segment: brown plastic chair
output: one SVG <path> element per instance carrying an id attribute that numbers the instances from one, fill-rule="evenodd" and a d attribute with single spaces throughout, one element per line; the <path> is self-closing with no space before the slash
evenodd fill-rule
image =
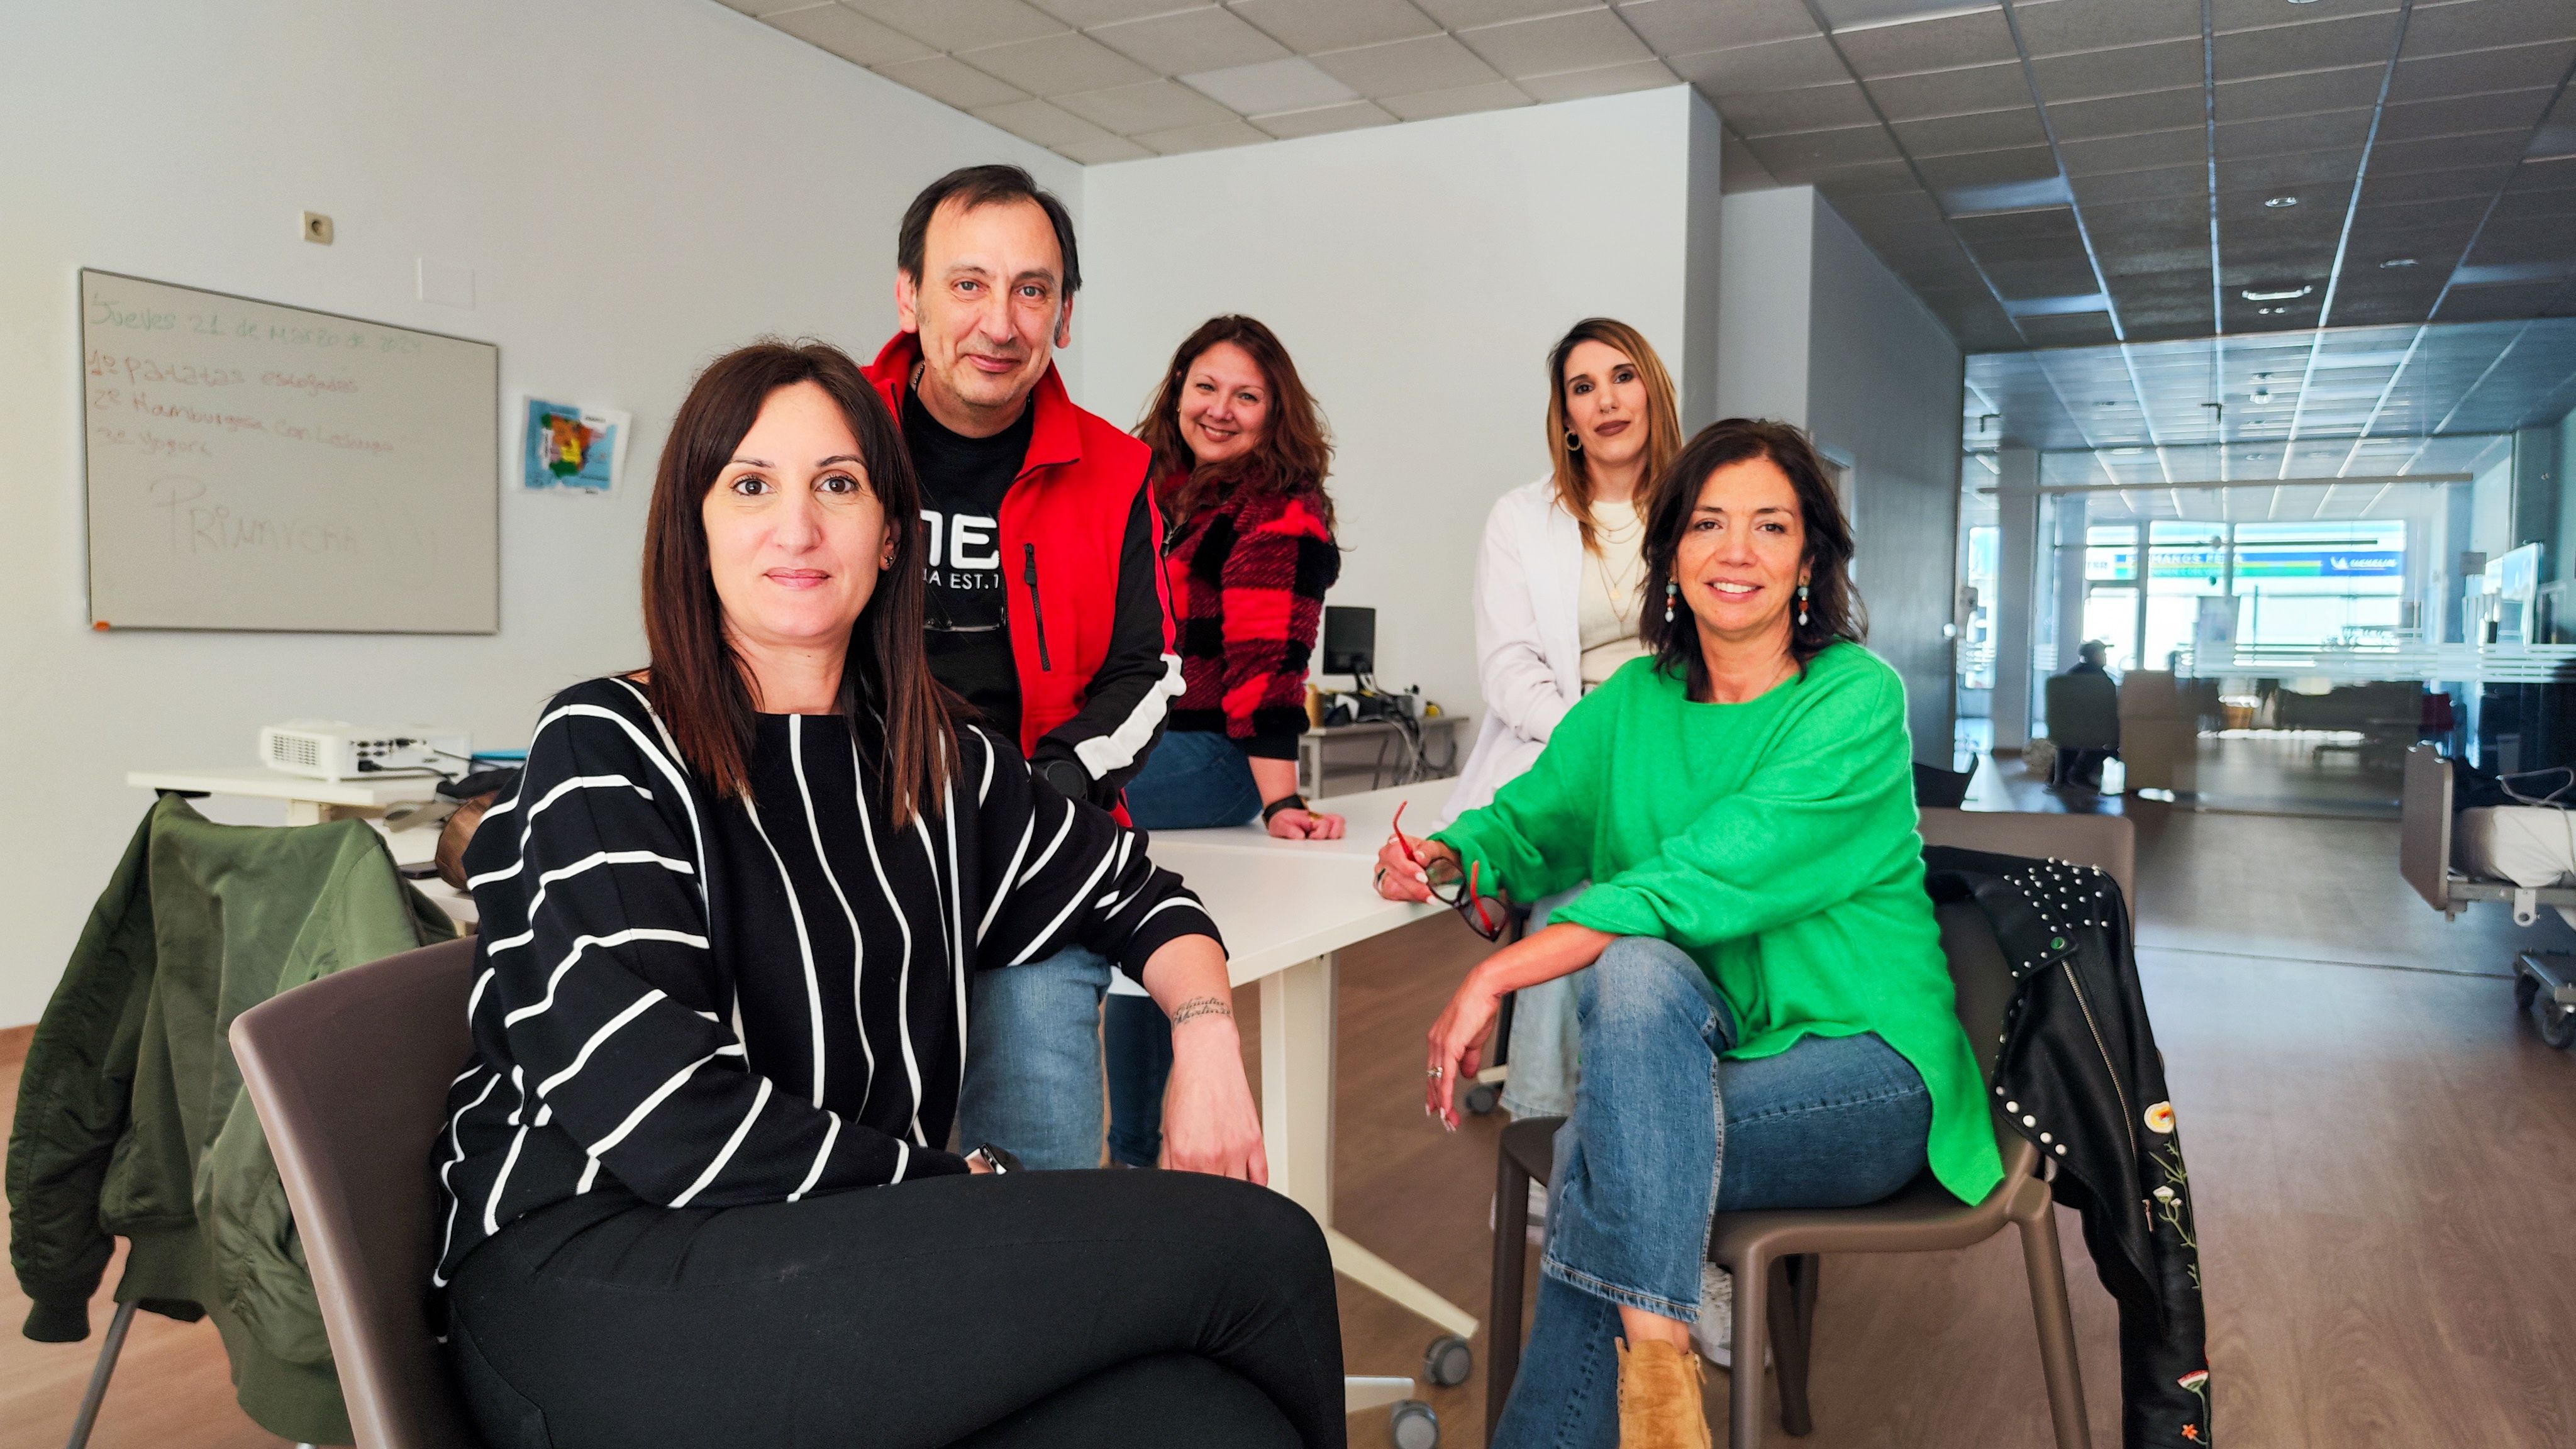
<path id="1" fill-rule="evenodd" d="M 2005 1169 L 2002 1181 L 1976 1205 L 1961 1204 L 1926 1173 L 1890 1199 L 1858 1208 L 1719 1213 L 1712 1220 L 1710 1259 L 1731 1270 L 1735 1281 L 1733 1354 L 1736 1365 L 1760 1365 L 1767 1348 L 1776 1360 L 1783 1427 L 1796 1436 L 1812 1431 L 1807 1385 L 1820 1259 L 1824 1252 L 1926 1252 L 1974 1246 L 2012 1224 L 2020 1233 L 2058 1449 L 2088 1449 L 2091 1443 L 2052 1202 L 2035 1147 L 1999 1119 L 1994 1123 Z M 1520 1346 L 1529 1182 L 1549 1180 L 1558 1117 L 1511 1123 L 1501 1134 L 1489 1327 L 1487 1431 L 1489 1442 L 1516 1374 Z M 2134 829 L 2125 817 L 1924 810 L 1921 832 L 1928 843 L 2102 867 L 2130 894 Z M 1981 910 L 1966 902 L 1935 907 L 1956 992 L 1958 1012 L 1984 1075 L 1991 1077 L 2013 988 L 2010 969 Z M 1736 1375 L 1729 1439 L 1733 1449 L 1756 1449 L 1762 1438 L 1760 1378 Z"/>
<path id="2" fill-rule="evenodd" d="M 245 1084 L 271 1146 L 311 1272 L 358 1449 L 480 1449 L 434 1336 L 429 1293 L 436 1248 L 438 1194 L 430 1163 L 449 1085 L 472 1053 L 465 1012 L 476 947 L 468 937 L 341 971 L 270 999 L 236 1017 L 229 1033 Z"/>

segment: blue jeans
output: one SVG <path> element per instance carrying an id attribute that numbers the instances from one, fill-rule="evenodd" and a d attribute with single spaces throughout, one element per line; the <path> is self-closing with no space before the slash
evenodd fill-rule
<path id="1" fill-rule="evenodd" d="M 989 1142 L 1015 1153 L 1026 1168 L 1048 1170 L 1099 1168 L 1103 1141 L 1102 1068 L 1099 1031 L 1102 1000 L 1113 968 L 1103 956 L 1076 945 L 1045 959 L 1018 966 L 975 971 L 971 981 L 967 1055 L 958 1111 L 958 1142 L 967 1149 Z"/>
<path id="2" fill-rule="evenodd" d="M 1508 1050 L 1508 1071 L 1499 1100 L 1513 1118 L 1569 1115 L 1580 1068 L 1576 999 L 1589 968 L 1516 991 Z M 1526 929 L 1531 935 L 1547 926 L 1554 913 L 1588 888 L 1587 882 L 1538 900 L 1532 906 Z"/>
<path id="3" fill-rule="evenodd" d="M 1147 831 L 1239 826 L 1257 817 L 1263 803 L 1243 751 L 1221 732 L 1171 729 L 1154 746 L 1143 769 L 1126 785 L 1125 800 L 1133 824 Z M 1161 1140 L 1161 1108 L 1172 1062 L 1168 1019 L 1148 997 L 1115 994 L 1108 998 L 1102 1022 L 1109 1095 L 1109 1152 L 1114 1161 L 1141 1168 L 1155 1165 Z"/>
<path id="4" fill-rule="evenodd" d="M 1914 1068 L 1873 1034 L 1803 1038 L 1785 1052 L 1757 1060 L 1724 1060 L 1738 1033 L 1733 1014 L 1692 960 L 1668 941 L 1628 936 L 1613 943 L 1588 971 L 1577 993 L 1583 1067 L 1573 1115 L 1557 1135 L 1537 1319 L 1493 1443 L 1513 1449 L 1607 1449 L 1617 1442 L 1615 1341 L 1622 1304 L 1695 1323 L 1712 1212 L 1863 1204 L 1887 1197 L 1924 1170 L 1931 1113 L 1929 1096 Z"/>
<path id="5" fill-rule="evenodd" d="M 1125 800 L 1132 822 L 1147 830 L 1214 828 L 1241 825 L 1259 816 L 1263 803 L 1242 749 L 1223 733 L 1195 730 L 1168 730 L 1154 746 L 1140 772 L 1125 786 Z"/>

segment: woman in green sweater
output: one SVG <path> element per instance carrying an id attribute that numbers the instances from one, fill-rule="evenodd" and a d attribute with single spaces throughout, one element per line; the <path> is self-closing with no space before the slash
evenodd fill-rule
<path id="1" fill-rule="evenodd" d="M 1980 1076 L 1961 1027 L 1923 878 L 1901 680 L 1859 642 L 1863 628 L 1847 574 L 1851 533 L 1811 444 L 1788 425 L 1730 419 L 1693 438 L 1658 485 L 1645 539 L 1648 656 L 1631 662 L 1566 713 L 1534 768 L 1432 839 L 1392 838 L 1379 858 L 1378 890 L 1400 900 L 1483 892 L 1526 901 L 1593 880 L 1546 928 L 1492 955 L 1470 973 L 1429 1033 L 1426 1109 L 1455 1128 L 1454 1088 L 1473 1073 L 1503 994 L 1587 967 L 1578 1005 L 1584 1071 L 1573 1115 L 1559 1135 L 1536 1325 L 1496 1445 L 1708 1445 L 1689 1327 L 1701 1315 L 1706 1233 L 1713 1210 L 1856 1205 L 1890 1195 L 1926 1168 L 1963 1201 L 1977 1201 L 2001 1176 Z"/>

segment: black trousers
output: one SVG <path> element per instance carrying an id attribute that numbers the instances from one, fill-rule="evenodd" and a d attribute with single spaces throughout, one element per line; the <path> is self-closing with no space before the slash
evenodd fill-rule
<path id="1" fill-rule="evenodd" d="M 1095 1171 L 944 1177 L 781 1204 L 713 1210 L 658 1208 L 606 1189 L 528 1215 L 470 1254 L 449 1289 L 449 1350 L 473 1416 L 494 1449 L 631 1449 L 635 1446 L 884 1446 L 888 1449 L 1077 1449 L 1087 1445 L 1338 1449 L 1346 1442 L 1335 1283 L 1322 1233 L 1302 1208 L 1265 1189 L 1193 1173 Z"/>

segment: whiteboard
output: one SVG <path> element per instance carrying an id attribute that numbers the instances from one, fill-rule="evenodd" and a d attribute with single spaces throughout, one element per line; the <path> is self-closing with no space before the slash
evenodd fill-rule
<path id="1" fill-rule="evenodd" d="M 489 634 L 498 630 L 498 351 L 497 346 L 87 269 L 80 272 L 90 609 L 94 627 Z"/>

